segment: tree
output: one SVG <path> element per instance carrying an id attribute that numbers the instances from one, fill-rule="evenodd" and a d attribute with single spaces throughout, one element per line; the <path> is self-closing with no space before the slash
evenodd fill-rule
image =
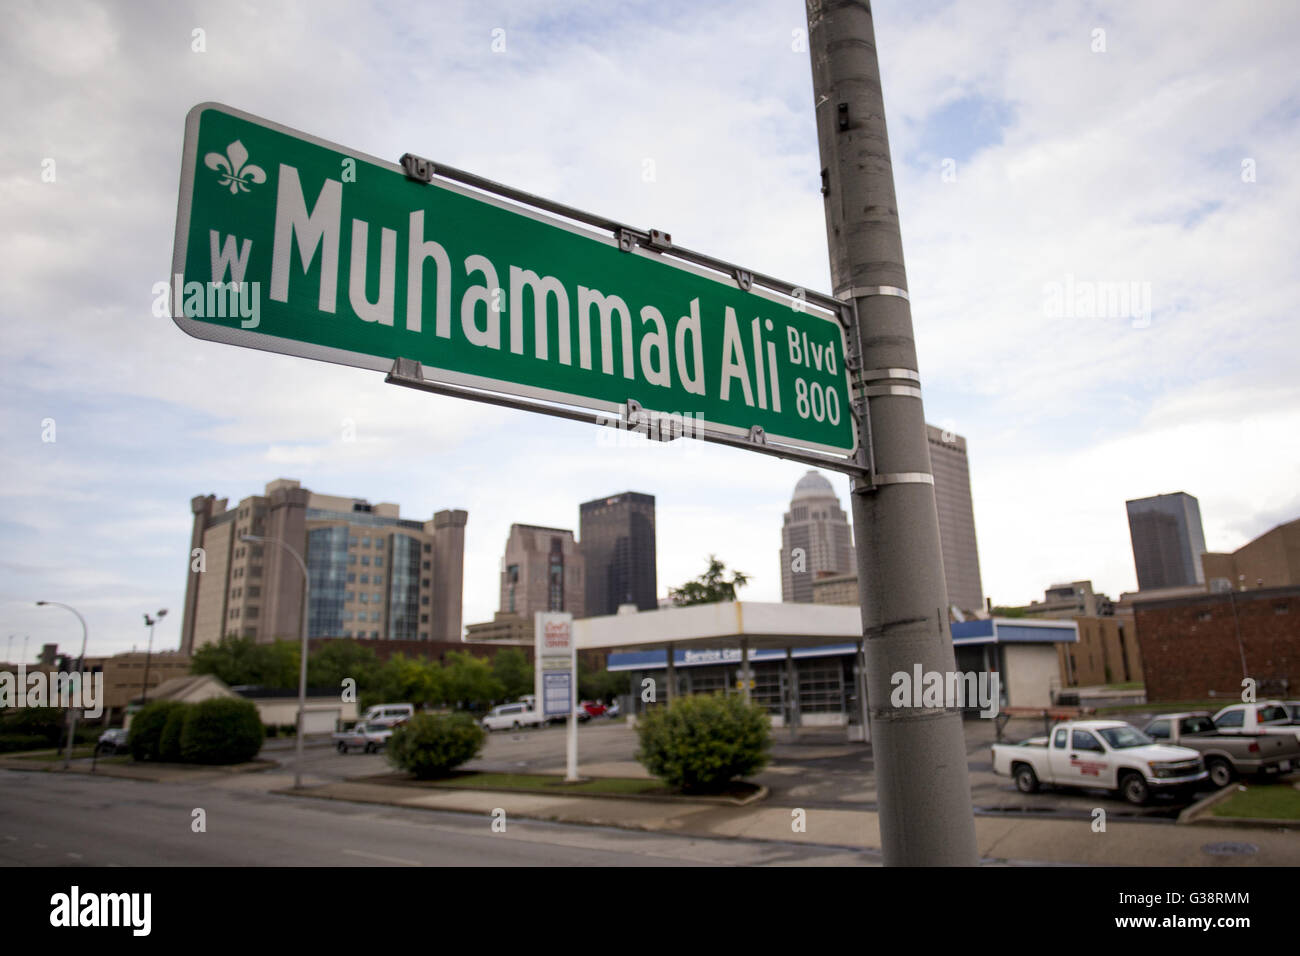
<path id="1" fill-rule="evenodd" d="M 371 690 L 375 685 L 380 663 L 374 651 L 353 641 L 333 639 L 322 643 L 308 658 L 308 686 L 340 690 L 345 679 L 354 679 L 359 693 Z"/>
<path id="2" fill-rule="evenodd" d="M 731 581 L 725 579 L 726 566 L 711 553 L 708 560 L 708 567 L 705 573 L 685 583 L 679 588 L 670 588 L 669 596 L 675 606 L 684 606 L 705 604 L 736 600 L 736 593 L 738 589 L 747 585 L 750 576 L 738 570 L 733 571 Z"/>
<path id="3" fill-rule="evenodd" d="M 493 675 L 491 668 L 487 662 L 465 651 L 452 651 L 447 656 L 448 660 L 445 669 L 446 685 L 443 699 L 449 702 L 466 705 L 469 710 L 506 697 L 505 685 Z"/>
<path id="4" fill-rule="evenodd" d="M 447 697 L 445 675 L 442 668 L 435 662 L 422 658 L 408 658 L 399 652 L 376 669 L 370 683 L 360 696 L 362 705 L 367 706 L 388 702 L 407 702 L 418 704 L 442 702 Z"/>
<path id="5" fill-rule="evenodd" d="M 602 702 L 608 702 L 619 694 L 629 693 L 630 674 L 623 672 L 611 672 L 607 670 L 588 668 L 580 659 L 578 681 L 578 695 L 580 700 L 594 700 Z"/>
<path id="6" fill-rule="evenodd" d="M 534 687 L 534 667 L 530 665 L 524 652 L 515 646 L 500 649 L 493 658 L 491 668 L 493 676 L 504 686 L 504 697 L 515 698 L 531 693 Z"/>
<path id="7" fill-rule="evenodd" d="M 295 641 L 278 640 L 268 644 L 259 644 L 252 637 L 243 638 L 228 634 L 214 644 L 208 644 L 195 651 L 192 659 L 191 674 L 211 674 L 230 686 L 253 685 L 277 689 L 292 689 L 298 686 L 299 660 L 299 647 Z"/>
<path id="8" fill-rule="evenodd" d="M 267 688 L 294 689 L 298 688 L 300 677 L 300 659 L 301 651 L 299 641 L 278 639 L 273 642 L 255 645 L 253 659 L 258 679 L 250 682 Z"/>

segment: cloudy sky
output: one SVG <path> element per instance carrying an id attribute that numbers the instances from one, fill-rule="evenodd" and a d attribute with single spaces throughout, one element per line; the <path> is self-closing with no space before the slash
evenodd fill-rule
<path id="1" fill-rule="evenodd" d="M 76 648 L 81 634 L 70 614 L 32 606 L 40 598 L 75 604 L 90 622 L 92 654 L 144 646 L 141 612 L 171 607 L 154 646 L 177 646 L 193 495 L 212 492 L 236 501 L 284 475 L 318 491 L 399 503 L 412 518 L 453 506 L 468 509 L 464 621 L 488 620 L 495 608 L 499 559 L 511 521 L 576 528 L 579 501 L 632 488 L 657 496 L 659 590 L 698 574 L 709 552 L 754 575 L 746 598 L 779 601 L 780 518 L 803 466 L 698 443 L 604 449 L 591 427 L 385 386 L 382 375 L 196 340 L 151 313 L 152 287 L 169 273 L 184 117 L 193 104 L 213 99 L 380 157 L 413 152 L 625 221 L 669 230 L 679 242 L 822 291 L 830 288 L 803 7 L 799 2 L 475 3 L 8 3 L 0 48 L 5 135 L 0 142 L 0 323 L 0 637 Z M 881 0 L 874 9 L 928 420 L 967 436 L 984 588 L 997 604 L 1029 602 L 1055 581 L 1089 578 L 1112 596 L 1136 586 L 1123 500 L 1181 489 L 1199 497 L 1209 549 L 1230 550 L 1300 512 L 1299 221 L 1300 12 L 1292 2 L 951 3 Z M 1132 283 L 1138 294 L 1126 315 L 1060 308 L 1055 293 L 1103 282 Z M 846 506 L 847 479 L 832 477 Z"/>

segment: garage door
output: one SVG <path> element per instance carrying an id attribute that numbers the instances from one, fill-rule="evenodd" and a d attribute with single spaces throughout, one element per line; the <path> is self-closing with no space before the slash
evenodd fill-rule
<path id="1" fill-rule="evenodd" d="M 323 734 L 335 732 L 336 723 L 341 713 L 340 709 L 318 710 L 313 709 L 306 712 L 304 716 L 304 734 Z"/>

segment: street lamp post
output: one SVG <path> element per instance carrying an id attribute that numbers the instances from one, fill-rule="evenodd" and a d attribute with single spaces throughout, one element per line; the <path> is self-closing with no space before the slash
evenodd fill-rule
<path id="1" fill-rule="evenodd" d="M 156 617 L 152 617 L 146 612 L 144 616 L 145 623 L 149 630 L 149 635 L 142 693 L 142 706 L 147 703 L 148 681 L 150 671 L 151 655 L 154 627 L 167 613 L 167 609 L 159 609 Z"/>
<path id="2" fill-rule="evenodd" d="M 297 732 L 294 785 L 295 789 L 301 789 L 301 770 L 303 758 L 308 643 L 309 581 L 308 569 L 305 562 L 297 550 L 280 540 L 251 534 L 246 534 L 240 537 L 243 542 L 271 543 L 279 546 L 289 553 L 297 563 L 303 573 L 304 585 L 303 604 L 301 614 L 301 637 L 299 691 L 299 704 L 297 718 Z"/>
<path id="3" fill-rule="evenodd" d="M 63 608 L 75 614 L 81 624 L 83 632 L 83 641 L 78 666 L 78 681 L 80 681 L 84 667 L 85 654 L 88 632 L 85 620 L 77 610 L 69 605 L 62 603 L 42 600 L 36 602 L 37 606 L 53 606 Z M 77 709 L 69 706 L 69 729 L 67 749 L 65 757 L 64 770 L 69 769 L 74 744 L 77 719 Z"/>

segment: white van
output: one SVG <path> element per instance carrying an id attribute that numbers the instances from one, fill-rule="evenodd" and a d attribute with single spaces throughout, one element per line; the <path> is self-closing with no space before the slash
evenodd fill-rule
<path id="1" fill-rule="evenodd" d="M 531 725 L 541 725 L 543 720 L 535 709 L 523 700 L 518 702 L 500 705 L 491 709 L 481 720 L 482 727 L 489 732 L 496 730 L 515 729 Z"/>
<path id="2" fill-rule="evenodd" d="M 411 718 L 414 714 L 414 705 L 410 703 L 379 704 L 368 709 L 360 719 L 360 721 L 371 727 L 378 726 L 392 726 L 398 723 Z"/>

